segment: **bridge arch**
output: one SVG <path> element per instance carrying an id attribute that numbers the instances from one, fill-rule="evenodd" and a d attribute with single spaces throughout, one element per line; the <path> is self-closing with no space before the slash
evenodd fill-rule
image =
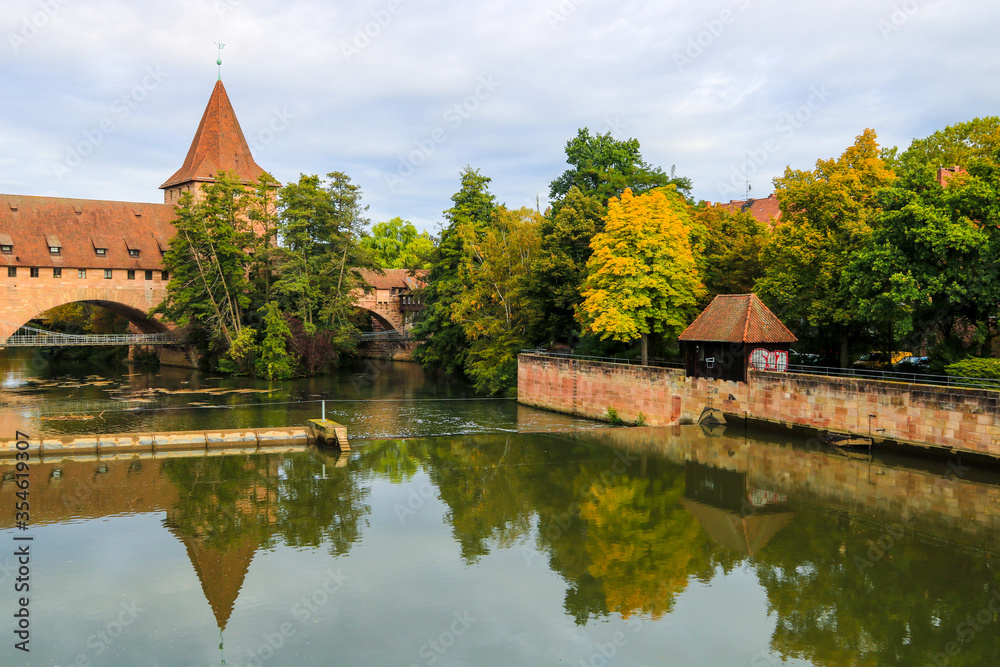
<path id="1" fill-rule="evenodd" d="M 388 319 L 383 314 L 369 308 L 355 304 L 356 311 L 370 317 L 375 322 L 385 331 L 390 331 L 398 328 L 395 324 Z"/>
<path id="2" fill-rule="evenodd" d="M 88 285 L 67 287 L 53 284 L 49 281 L 40 281 L 42 285 L 20 284 L 0 290 L 0 298 L 4 302 L 0 308 L 0 341 L 4 341 L 32 319 L 53 308 L 71 303 L 82 302 L 99 306 L 123 317 L 144 333 L 160 333 L 172 330 L 168 325 L 150 316 L 149 311 L 161 302 L 165 295 L 165 286 L 158 281 L 152 286 L 124 287 L 114 285 L 102 286 Z"/>

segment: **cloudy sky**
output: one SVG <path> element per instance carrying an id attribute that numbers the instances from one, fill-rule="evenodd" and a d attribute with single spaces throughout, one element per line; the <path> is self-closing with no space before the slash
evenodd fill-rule
<path id="1" fill-rule="evenodd" d="M 217 76 L 215 42 L 223 42 L 223 79 L 258 163 L 284 183 L 306 174 L 344 171 L 362 187 L 372 220 L 401 216 L 433 232 L 466 164 L 493 178 L 492 191 L 509 206 L 532 206 L 565 167 L 564 145 L 582 127 L 640 141 L 645 160 L 693 179 L 695 198 L 719 201 L 742 197 L 748 170 L 754 196 L 772 193 L 771 179 L 786 167 L 811 168 L 817 159 L 839 155 L 865 127 L 875 128 L 882 144 L 903 146 L 949 124 L 1000 112 L 1000 42 L 996 38 L 1000 5 L 984 0 L 844 0 L 824 3 L 783 0 L 713 0 L 706 2 L 571 0 L 457 2 L 453 0 L 284 0 L 5 0 L 0 26 L 2 113 L 0 117 L 0 193 L 161 202 L 158 186 L 181 165 Z"/>

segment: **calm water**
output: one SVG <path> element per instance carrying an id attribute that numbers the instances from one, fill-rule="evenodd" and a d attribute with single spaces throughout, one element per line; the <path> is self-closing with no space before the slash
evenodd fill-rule
<path id="1" fill-rule="evenodd" d="M 773 435 L 695 427 L 611 429 L 498 401 L 456 400 L 476 397 L 459 381 L 424 377 L 417 367 L 403 364 L 362 365 L 330 379 L 282 384 L 271 392 L 235 392 L 268 386 L 172 371 L 117 377 L 7 356 L 0 420 L 38 432 L 90 432 L 298 423 L 319 406 L 296 402 L 335 396 L 328 410 L 350 425 L 356 446 L 348 457 L 310 449 L 286 454 L 50 461 L 32 467 L 31 654 L 13 650 L 13 538 L 14 482 L 7 473 L 0 484 L 0 591 L 3 665 L 603 665 L 994 665 L 1000 663 L 1000 477 L 959 461 L 934 463 L 843 453 Z"/>

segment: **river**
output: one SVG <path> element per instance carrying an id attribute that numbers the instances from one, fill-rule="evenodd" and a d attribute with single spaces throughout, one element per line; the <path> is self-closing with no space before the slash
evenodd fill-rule
<path id="1" fill-rule="evenodd" d="M 127 432 L 298 424 L 322 410 L 350 428 L 353 450 L 348 454 L 308 448 L 290 452 L 218 456 L 196 453 L 48 461 L 30 466 L 30 526 L 14 528 L 16 477 L 10 461 L 0 464 L 0 591 L 3 665 L 366 665 L 585 665 L 1000 665 L 1000 475 L 957 459 L 932 462 L 868 452 L 844 452 L 788 435 L 729 428 L 616 428 L 476 396 L 461 379 L 425 374 L 417 365 L 364 360 L 329 377 L 271 384 L 164 368 L 153 371 L 65 365 L 37 353 L 7 350 L 0 359 L 0 429 L 40 434 Z M 15 648 L 19 596 L 28 594 L 30 654 Z M 30 541 L 29 592 L 14 594 L 19 573 L 14 551 Z"/>

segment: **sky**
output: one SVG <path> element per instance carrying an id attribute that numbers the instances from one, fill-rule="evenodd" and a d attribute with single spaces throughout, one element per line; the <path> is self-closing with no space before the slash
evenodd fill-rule
<path id="1" fill-rule="evenodd" d="M 574 0 L 456 2 L 452 0 L 172 0 L 5 0 L 0 25 L 0 193 L 161 202 L 159 186 L 181 166 L 218 75 L 219 42 L 224 83 L 258 164 L 285 184 L 304 174 L 347 173 L 362 189 L 372 222 L 401 217 L 436 233 L 467 164 L 492 179 L 491 190 L 508 207 L 546 205 L 550 183 L 566 169 L 564 146 L 582 128 L 640 142 L 645 161 L 691 179 L 695 200 L 743 199 L 749 181 L 751 196 L 765 197 L 784 168 L 811 169 L 817 160 L 839 156 L 865 128 L 874 128 L 882 145 L 902 147 L 950 124 L 1000 113 L 1000 41 L 995 37 L 1000 5 L 984 0 L 844 0 L 822 3 L 785 0 L 716 0 L 705 2 Z"/>

